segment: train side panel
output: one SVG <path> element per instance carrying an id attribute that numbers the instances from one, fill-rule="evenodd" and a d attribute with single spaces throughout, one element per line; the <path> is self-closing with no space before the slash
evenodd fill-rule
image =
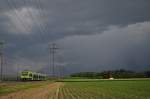
<path id="1" fill-rule="evenodd" d="M 47 76 L 44 74 L 37 73 L 30 71 L 22 71 L 21 74 L 21 78 L 20 76 L 21 80 L 26 81 L 39 81 L 46 80 Z"/>

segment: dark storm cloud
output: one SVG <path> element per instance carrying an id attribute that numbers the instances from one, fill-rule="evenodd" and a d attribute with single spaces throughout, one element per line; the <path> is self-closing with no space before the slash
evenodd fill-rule
<path id="1" fill-rule="evenodd" d="M 150 21 L 150 16 L 149 12 L 150 6 L 150 0 L 0 0 L 0 39 L 5 41 L 7 44 L 6 49 L 6 53 L 11 56 L 16 57 L 20 64 L 26 65 L 33 64 L 36 66 L 36 64 L 42 64 L 47 65 L 46 63 L 48 55 L 47 54 L 48 49 L 47 47 L 48 43 L 52 41 L 56 41 L 60 39 L 66 39 L 66 37 L 76 35 L 78 38 L 89 35 L 89 40 L 92 35 L 103 34 L 103 31 L 108 31 L 110 26 L 114 26 L 118 28 L 129 26 L 133 24 L 148 22 Z M 77 55 L 87 55 L 87 53 L 80 53 L 80 49 L 74 52 L 75 45 L 73 45 L 71 51 L 72 53 L 68 54 L 66 57 L 72 56 L 71 59 L 69 61 L 73 64 L 78 64 L 79 66 L 77 70 L 80 68 L 84 68 L 83 64 L 87 61 L 92 59 L 90 57 L 94 58 L 94 60 L 98 60 L 98 58 L 94 56 L 90 55 L 88 60 L 87 58 L 79 60 Z M 132 56 L 124 56 L 123 54 L 124 58 L 117 63 L 123 64 L 121 63 L 128 64 L 141 65 L 138 61 L 137 63 L 135 55 L 129 54 Z M 103 61 L 112 65 L 111 61 L 115 62 L 113 59 L 119 60 L 113 57 L 117 57 L 116 54 L 109 53 L 111 58 L 106 61 L 102 59 Z M 139 48 L 139 52 L 146 48 L 148 40 L 143 44 L 139 44 Z M 148 59 L 148 56 L 145 56 L 145 52 L 141 54 L 143 60 L 142 62 L 148 65 L 149 64 L 143 61 Z M 92 45 L 88 45 L 89 53 L 93 53 Z M 116 36 L 120 34 L 111 33 L 114 38 L 119 38 Z M 112 48 L 104 49 L 104 52 L 110 49 L 114 50 L 115 46 Z M 123 49 L 117 49 L 116 51 L 120 52 L 120 58 L 121 54 L 125 51 L 121 52 L 119 51 Z M 92 67 L 90 64 L 86 66 L 90 68 L 96 68 L 98 67 Z M 92 63 L 98 65 L 100 64 L 96 61 Z M 76 42 L 70 40 L 70 44 Z M 131 31 L 126 31 L 124 34 L 128 33 Z M 68 63 L 66 59 L 64 63 Z M 71 54 L 76 52 L 76 55 Z M 130 50 L 128 51 L 131 53 L 133 52 Z M 98 43 L 100 41 L 94 41 Z M 114 68 L 111 65 L 110 68 Z M 130 68 L 135 68 L 133 67 L 127 67 Z M 140 49 L 141 47 L 144 49 Z M 124 52 L 128 52 L 127 50 Z M 38 61 L 37 63 L 34 61 Z M 115 43 L 111 44 L 114 45 Z M 78 58 L 73 57 L 74 56 Z"/>
<path id="2" fill-rule="evenodd" d="M 108 26 L 112 24 L 120 25 L 124 25 L 145 21 L 149 21 L 150 13 L 149 15 L 150 1 L 148 0 L 143 0 L 145 1 L 137 0 L 85 0 L 57 0 L 54 1 L 50 0 L 41 0 L 40 2 L 41 4 L 39 8 L 39 2 L 36 0 L 28 0 L 28 2 L 25 0 L 22 1 L 18 0 L 8 0 L 10 1 L 10 3 L 14 1 L 17 6 L 16 8 L 27 7 L 25 6 L 41 10 L 42 7 L 42 12 L 45 12 L 42 15 L 46 16 L 48 18 L 48 22 L 42 25 L 48 25 L 47 30 L 48 33 L 44 35 L 50 35 L 50 34 L 55 37 L 55 35 L 59 35 L 64 36 L 64 35 L 81 34 L 88 34 L 100 32 L 101 30 L 106 29 L 106 26 Z M 6 1 L 5 0 L 4 4 L 7 5 Z M 5 9 L 8 6 L 4 6 Z M 31 13 L 34 15 L 35 12 Z M 36 29 L 37 31 L 37 27 L 35 27 Z M 25 1 L 26 3 L 22 2 Z"/>
<path id="3" fill-rule="evenodd" d="M 150 22 L 142 22 L 144 23 L 139 23 L 133 24 L 123 27 L 119 27 L 113 26 L 108 29 L 101 34 L 94 35 L 88 36 L 76 36 L 68 37 L 59 41 L 58 43 L 64 47 L 64 55 L 66 55 L 65 60 L 74 65 L 66 67 L 67 68 L 68 68 L 74 72 L 74 70 L 79 71 L 98 71 L 114 69 L 119 69 L 123 68 L 126 69 L 130 69 L 139 71 L 140 70 L 146 70 L 150 69 L 150 64 L 149 60 L 150 56 L 150 39 L 149 41 L 150 35 Z M 73 70 L 71 69 L 74 68 Z"/>

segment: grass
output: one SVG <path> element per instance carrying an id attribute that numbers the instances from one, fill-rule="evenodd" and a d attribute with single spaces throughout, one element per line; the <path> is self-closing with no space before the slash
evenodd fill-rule
<path id="1" fill-rule="evenodd" d="M 49 81 L 41 81 L 39 82 L 4 82 L 0 83 L 0 95 L 8 94 L 9 93 L 18 91 L 32 88 L 40 87 L 45 85 L 51 82 Z"/>
<path id="2" fill-rule="evenodd" d="M 143 80 L 137 79 L 131 80 L 92 80 L 79 80 L 78 78 L 76 82 L 73 78 L 72 82 L 71 80 L 64 80 L 62 81 L 66 84 L 61 88 L 60 89 L 60 93 L 61 97 L 63 96 L 64 98 L 59 98 L 62 99 L 67 99 L 65 98 L 73 99 L 150 99 L 150 80 L 147 79 Z"/>

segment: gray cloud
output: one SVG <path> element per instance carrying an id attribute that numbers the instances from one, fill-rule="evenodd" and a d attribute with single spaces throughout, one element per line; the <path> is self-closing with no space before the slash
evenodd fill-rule
<path id="1" fill-rule="evenodd" d="M 35 69 L 37 64 L 40 68 L 40 64 L 41 65 L 47 66 L 48 54 L 47 56 L 48 50 L 47 46 L 49 42 L 55 41 L 60 43 L 60 47 L 66 49 L 61 49 L 62 53 L 63 54 L 58 56 L 62 58 L 64 54 L 64 60 L 58 64 L 66 64 L 71 65 L 72 71 L 74 70 L 78 71 L 81 70 L 99 70 L 106 69 L 119 68 L 123 65 L 124 68 L 138 69 L 138 70 L 146 68 L 142 66 L 149 65 L 148 58 L 149 60 L 149 53 L 148 49 L 149 39 L 149 26 L 150 16 L 149 12 L 150 6 L 150 0 L 7 0 L 0 0 L 0 40 L 4 40 L 7 42 L 5 50 L 6 55 L 9 59 L 14 56 L 18 61 L 20 65 L 33 65 L 33 69 L 37 70 L 42 68 Z M 16 62 L 11 63 L 16 65 Z M 138 65 L 138 68 L 134 67 Z M 62 41 L 63 43 L 59 42 Z"/>
<path id="2" fill-rule="evenodd" d="M 112 26 L 107 30 L 103 32 L 100 34 L 85 36 L 74 36 L 65 38 L 59 41 L 59 44 L 63 46 L 65 50 L 64 49 L 64 53 L 66 60 L 71 64 L 75 64 L 66 68 L 76 68 L 77 70 L 86 71 L 99 71 L 113 69 L 118 69 L 123 68 L 135 70 L 145 70 L 150 69 L 150 61 L 149 63 L 150 54 L 149 50 L 150 50 L 149 44 L 150 30 L 150 22 L 144 22 L 142 23 L 138 23 L 129 25 L 124 27 Z"/>
<path id="3" fill-rule="evenodd" d="M 145 21 L 149 21 L 150 13 L 149 15 L 150 2 L 147 0 L 142 1 L 140 0 L 135 0 L 133 1 L 129 0 L 123 1 L 125 0 L 110 0 L 112 1 L 106 0 L 75 0 L 77 1 L 71 0 L 57 0 L 53 1 L 49 0 L 44 0 L 40 1 L 40 5 L 39 7 L 39 2 L 36 0 L 31 0 L 23 2 L 24 0 L 22 2 L 19 0 L 11 0 L 10 3 L 12 2 L 16 4 L 17 6 L 13 9 L 16 10 L 15 8 L 22 9 L 28 7 L 30 7 L 28 9 L 32 8 L 38 10 L 39 10 L 39 14 L 43 17 L 38 21 L 42 20 L 42 18 L 48 18 L 49 23 L 44 23 L 38 22 L 46 26 L 46 30 L 47 30 L 45 35 L 49 35 L 54 33 L 57 35 L 65 35 L 80 34 L 84 34 L 100 32 L 102 30 L 106 29 L 106 26 L 108 26 L 111 24 L 120 25 L 124 25 Z M 5 8 L 9 8 L 6 2 L 5 2 L 0 5 L 6 4 L 7 6 L 2 7 L 5 11 Z M 33 16 L 36 15 L 37 11 L 28 11 L 31 12 Z M 21 9 L 19 13 L 18 11 L 18 15 L 22 14 Z M 24 12 L 28 12 L 25 9 Z M 27 13 L 27 16 L 29 16 L 29 13 Z M 28 17 L 27 17 L 23 19 L 28 19 Z M 11 11 L 13 11 L 12 8 Z M 36 29 L 37 31 L 37 26 Z"/>

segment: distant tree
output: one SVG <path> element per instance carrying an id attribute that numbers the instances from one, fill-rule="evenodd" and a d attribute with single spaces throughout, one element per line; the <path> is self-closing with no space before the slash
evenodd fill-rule
<path id="1" fill-rule="evenodd" d="M 129 70 L 121 69 L 119 70 L 106 71 L 100 72 L 85 72 L 75 73 L 70 75 L 71 77 L 75 77 L 88 78 L 93 79 L 91 78 L 96 79 L 97 79 L 101 78 L 106 79 L 113 77 L 114 78 L 139 78 L 150 77 L 150 71 L 144 72 L 145 73 L 140 72 L 136 73 L 138 72 L 135 72 Z"/>
<path id="2" fill-rule="evenodd" d="M 150 71 L 147 71 L 144 73 L 146 77 L 150 78 Z"/>

